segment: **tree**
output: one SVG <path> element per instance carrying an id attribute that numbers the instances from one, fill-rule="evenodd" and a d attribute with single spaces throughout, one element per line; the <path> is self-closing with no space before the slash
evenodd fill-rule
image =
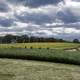
<path id="1" fill-rule="evenodd" d="M 74 39 L 73 42 L 75 43 L 79 43 L 79 40 L 78 39 Z"/>
<path id="2" fill-rule="evenodd" d="M 21 38 L 23 43 L 24 43 L 28 42 L 29 38 L 28 40 L 28 35 L 22 35 Z"/>
<path id="3" fill-rule="evenodd" d="M 9 34 L 3 37 L 3 42 L 6 43 L 11 43 L 11 41 L 13 37 L 13 36 Z"/>

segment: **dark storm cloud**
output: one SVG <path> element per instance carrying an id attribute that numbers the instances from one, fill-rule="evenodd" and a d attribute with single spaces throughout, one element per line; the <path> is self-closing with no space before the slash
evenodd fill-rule
<path id="1" fill-rule="evenodd" d="M 58 19 L 62 20 L 64 23 L 71 23 L 78 22 L 80 17 L 76 17 L 69 9 L 67 9 L 63 11 L 59 11 L 57 14 Z"/>
<path id="2" fill-rule="evenodd" d="M 43 5 L 56 4 L 58 3 L 63 0 L 6 0 L 8 1 L 15 4 L 21 4 L 25 6 L 28 6 L 33 8 L 34 7 L 45 6 Z"/>
<path id="3" fill-rule="evenodd" d="M 4 2 L 0 2 L 0 12 L 8 12 L 9 10 L 9 9 L 8 5 Z"/>
<path id="4" fill-rule="evenodd" d="M 0 25 L 4 27 L 10 27 L 13 23 L 13 19 L 10 19 L 0 18 Z"/>
<path id="5" fill-rule="evenodd" d="M 71 28 L 80 29 L 80 22 L 76 22 L 74 23 L 63 23 L 65 24 L 61 23 L 62 24 L 52 25 L 53 24 L 49 25 L 51 24 L 45 26 L 44 24 L 45 28 L 54 28 L 52 27 L 57 28 L 58 27 Z"/>
<path id="6" fill-rule="evenodd" d="M 75 13 L 73 13 L 68 9 L 66 9 L 62 11 L 58 11 L 55 15 L 54 13 L 53 17 L 51 13 L 51 15 L 44 13 L 39 13 L 31 12 L 33 13 L 24 12 L 19 15 L 17 14 L 15 15 L 16 19 L 17 19 L 21 22 L 26 23 L 32 23 L 39 24 L 40 25 L 50 23 L 48 24 L 55 23 L 56 23 L 55 21 L 57 20 L 55 19 L 62 21 L 60 22 L 64 23 L 64 24 L 57 25 L 59 24 L 55 25 L 52 25 L 52 27 L 71 27 L 79 28 L 80 24 L 78 24 L 76 23 L 80 21 L 80 17 L 78 15 L 78 17 L 73 14 Z M 58 24 L 59 23 L 58 20 L 57 22 Z M 50 25 L 49 27 L 51 27 Z M 52 13 L 53 13 L 53 12 L 52 11 Z M 44 25 L 44 27 L 45 27 L 45 26 Z M 76 26 L 77 27 L 75 27 L 75 26 Z"/>
<path id="7" fill-rule="evenodd" d="M 21 34 L 26 33 L 30 35 L 31 33 L 31 36 L 34 32 L 34 35 L 43 36 L 54 36 L 54 37 L 67 39 L 74 38 L 80 38 L 80 10 L 79 6 L 80 0 L 74 0 L 68 1 L 70 0 L 65 0 L 65 4 L 63 4 L 62 0 L 0 0 L 0 34 L 7 34 L 3 32 L 7 32 L 12 33 L 13 31 L 13 34 L 19 34 L 19 33 Z M 68 30 L 63 30 L 67 28 L 68 28 Z M 10 10 L 9 8 L 10 6 Z M 68 32 L 69 30 L 69 34 Z"/>
<path id="8" fill-rule="evenodd" d="M 52 23 L 54 19 L 48 15 L 41 13 L 24 13 L 21 15 L 16 15 L 16 18 L 20 21 L 24 23 L 30 23 L 28 22 L 37 24 L 41 25 L 45 23 Z"/>
<path id="9" fill-rule="evenodd" d="M 60 2 L 62 0 L 28 0 L 28 4 L 27 1 L 25 5 L 26 7 L 27 5 L 33 7 L 44 6 L 45 5 L 52 4 L 56 4 Z"/>
<path id="10" fill-rule="evenodd" d="M 80 2 L 80 0 L 71 0 L 73 1 Z"/>

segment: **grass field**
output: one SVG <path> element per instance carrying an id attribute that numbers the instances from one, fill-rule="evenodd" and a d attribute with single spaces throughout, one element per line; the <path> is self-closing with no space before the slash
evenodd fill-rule
<path id="1" fill-rule="evenodd" d="M 16 43 L 14 44 L 0 44 L 0 48 L 26 48 L 24 47 L 28 48 L 32 47 L 33 48 L 47 48 L 54 49 L 52 48 L 59 49 L 72 48 L 79 46 L 80 46 L 80 44 L 72 43 Z"/>
<path id="2" fill-rule="evenodd" d="M 80 44 L 68 43 L 17 43 L 15 44 L 0 44 L 0 80 L 80 80 L 80 52 L 79 50 L 73 51 L 67 51 L 64 49 L 75 48 L 80 47 Z M 32 60 L 40 60 L 38 61 L 31 61 Z M 67 64 L 61 64 L 63 63 L 69 63 Z M 48 61 L 49 62 L 44 62 L 44 61 Z M 58 63 L 53 63 L 53 62 L 57 62 Z M 74 64 L 79 64 L 77 65 L 73 65 Z M 29 58 L 30 61 L 28 61 Z M 8 58 L 10 59 L 5 59 Z M 71 63 L 72 65 L 70 65 Z"/>
<path id="3" fill-rule="evenodd" d="M 46 61 L 59 62 L 63 63 L 76 64 L 80 64 L 80 51 L 66 51 L 63 49 L 70 48 L 75 48 L 80 46 L 80 44 L 70 43 L 17 43 L 15 44 L 0 44 L 0 57 L 3 58 L 11 58 L 15 59 L 13 58 L 18 59 L 22 59 L 37 60 Z"/>
<path id="4" fill-rule="evenodd" d="M 4 59 L 0 59 L 0 80 L 80 80 L 80 66 L 61 64 L 56 63 L 42 62 L 33 61 L 21 60 Z"/>

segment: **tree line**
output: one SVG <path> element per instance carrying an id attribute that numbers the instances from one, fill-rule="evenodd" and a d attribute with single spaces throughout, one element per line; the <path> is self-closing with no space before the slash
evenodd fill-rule
<path id="1" fill-rule="evenodd" d="M 2 36 L 4 37 L 0 37 L 0 43 L 25 43 L 38 42 L 69 42 L 67 41 L 62 39 L 58 39 L 51 37 L 47 38 L 49 37 L 44 38 L 46 37 L 38 37 L 25 35 L 20 35 L 22 36 L 7 34 L 9 35 Z M 74 39 L 74 40 L 72 41 L 76 43 L 80 41 L 78 39 Z"/>
<path id="2" fill-rule="evenodd" d="M 17 36 L 19 35 L 11 35 L 10 34 L 0 37 L 0 43 L 23 43 L 36 42 L 65 42 L 65 40 L 61 39 L 51 38 L 53 37 L 46 38 L 48 37 L 44 38 L 46 37 L 38 37 L 25 35 Z"/>

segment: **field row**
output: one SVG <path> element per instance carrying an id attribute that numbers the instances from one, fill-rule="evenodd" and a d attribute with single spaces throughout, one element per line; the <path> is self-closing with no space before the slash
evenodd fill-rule
<path id="1" fill-rule="evenodd" d="M 58 50 L 53 49 L 55 50 L 51 49 L 27 49 L 23 48 L 25 49 L 18 48 L 10 49 L 6 48 L 8 49 L 0 49 L 0 57 L 3 58 L 8 58 L 17 59 L 21 59 L 36 60 L 44 61 L 57 62 L 61 63 L 76 64 L 80 64 L 80 51 L 75 51 L 71 52 L 57 49 Z"/>
<path id="2" fill-rule="evenodd" d="M 59 49 L 71 48 L 75 48 L 79 46 L 80 46 L 80 44 L 70 43 L 17 43 L 15 44 L 0 44 L 0 48 L 47 48 L 54 49 L 52 48 Z"/>

